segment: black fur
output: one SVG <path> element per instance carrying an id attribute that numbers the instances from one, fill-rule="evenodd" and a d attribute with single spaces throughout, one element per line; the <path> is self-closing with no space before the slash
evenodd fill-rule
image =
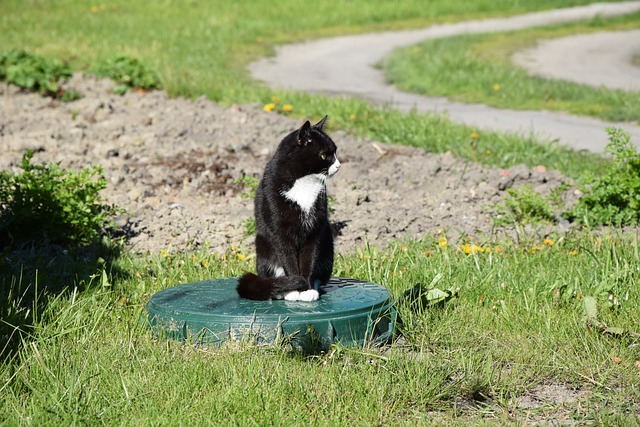
<path id="1" fill-rule="evenodd" d="M 297 130 L 289 134 L 282 140 L 273 156 L 268 162 L 255 195 L 256 247 L 256 274 L 247 273 L 240 278 L 237 290 L 240 297 L 258 300 L 281 299 L 289 292 L 311 290 L 316 283 L 325 284 L 332 274 L 334 251 L 332 234 L 329 226 L 326 189 L 325 183 L 307 214 L 298 204 L 283 195 L 292 188 L 298 179 L 313 174 L 328 175 L 330 166 L 337 161 L 335 144 L 323 130 L 326 117 L 313 126 L 307 121 Z M 275 266 L 284 268 L 284 276 L 276 277 Z"/>

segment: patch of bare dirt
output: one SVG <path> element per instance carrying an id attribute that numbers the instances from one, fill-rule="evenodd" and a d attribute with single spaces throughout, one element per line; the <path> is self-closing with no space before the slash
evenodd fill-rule
<path id="1" fill-rule="evenodd" d="M 12 86 L 0 84 L 0 168 L 15 170 L 27 148 L 36 151 L 34 161 L 59 162 L 66 168 L 79 169 L 91 163 L 101 165 L 110 184 L 103 194 L 107 201 L 127 210 L 116 222 L 128 228 L 131 234 L 129 245 L 131 250 L 144 253 L 170 248 L 179 250 L 207 245 L 220 252 L 235 244 L 252 251 L 252 238 L 245 236 L 245 221 L 253 215 L 253 200 L 242 196 L 245 190 L 237 180 L 245 176 L 260 177 L 264 166 L 283 136 L 300 126 L 302 121 L 262 111 L 257 105 L 223 108 L 203 98 L 192 100 L 168 97 L 164 92 L 112 94 L 112 82 L 77 74 L 68 84 L 85 95 L 81 100 L 65 103 L 23 92 Z M 343 168 L 329 182 L 329 194 L 334 199 L 332 219 L 341 229 L 335 243 L 339 252 L 349 252 L 366 242 L 383 247 L 392 240 L 430 236 L 443 229 L 453 238 L 462 235 L 480 236 L 485 239 L 494 236 L 492 204 L 500 203 L 507 188 L 528 184 L 544 195 L 567 180 L 559 173 L 520 166 L 504 171 L 459 159 L 449 154 L 435 155 L 416 148 L 386 145 L 372 141 L 356 139 L 340 131 L 331 131 Z"/>

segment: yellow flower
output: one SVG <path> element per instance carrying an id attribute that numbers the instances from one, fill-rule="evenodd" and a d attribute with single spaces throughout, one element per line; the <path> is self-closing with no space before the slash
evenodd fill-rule
<path id="1" fill-rule="evenodd" d="M 477 139 L 479 138 L 479 134 L 477 132 L 473 131 L 472 133 L 471 131 L 470 138 L 473 139 Z"/>
<path id="2" fill-rule="evenodd" d="M 356 120 L 357 116 L 357 115 L 353 113 L 349 115 L 349 120 L 354 121 Z"/>
<path id="3" fill-rule="evenodd" d="M 241 253 L 237 253 L 236 256 L 237 259 L 241 261 L 245 260 L 246 258 L 246 256 L 245 255 Z"/>
<path id="4" fill-rule="evenodd" d="M 552 246 L 556 243 L 553 240 L 549 239 L 544 239 L 543 244 L 548 246 Z"/>
<path id="5" fill-rule="evenodd" d="M 273 103 L 278 104 L 282 101 L 281 100 L 279 96 L 274 95 L 270 97 L 272 98 L 271 99 Z"/>
<path id="6" fill-rule="evenodd" d="M 402 244 L 401 246 L 401 250 L 404 252 L 406 252 L 408 249 L 406 245 Z"/>
<path id="7" fill-rule="evenodd" d="M 273 103 L 269 103 L 265 105 L 264 104 L 263 110 L 267 112 L 271 112 L 277 106 Z"/>
<path id="8" fill-rule="evenodd" d="M 570 252 L 569 250 L 569 255 L 577 255 L 578 253 L 578 251 L 576 250 L 571 250 Z"/>
<path id="9" fill-rule="evenodd" d="M 202 259 L 200 263 L 202 267 L 206 268 L 208 265 L 209 264 L 209 260 L 205 258 L 206 259 Z"/>
<path id="10" fill-rule="evenodd" d="M 163 249 L 161 249 L 160 252 L 160 254 L 166 257 L 170 256 L 169 255 L 169 252 L 167 250 Z"/>
<path id="11" fill-rule="evenodd" d="M 502 250 L 501 246 L 497 245 L 494 247 L 494 251 L 497 253 L 501 253 L 502 251 Z"/>
<path id="12" fill-rule="evenodd" d="M 290 112 L 294 109 L 293 108 L 290 104 L 285 104 L 282 106 L 282 110 L 285 112 Z"/>
<path id="13" fill-rule="evenodd" d="M 440 237 L 438 242 L 438 246 L 442 248 L 447 248 L 448 246 L 447 238 L 445 236 L 441 236 L 443 237 Z"/>
<path id="14" fill-rule="evenodd" d="M 493 90 L 496 91 L 500 91 L 501 89 L 501 85 L 496 83 L 496 84 L 493 85 Z"/>
<path id="15" fill-rule="evenodd" d="M 466 243 L 460 248 L 465 254 L 469 254 L 484 253 L 486 250 L 482 246 L 475 244 L 472 245 L 468 243 Z"/>

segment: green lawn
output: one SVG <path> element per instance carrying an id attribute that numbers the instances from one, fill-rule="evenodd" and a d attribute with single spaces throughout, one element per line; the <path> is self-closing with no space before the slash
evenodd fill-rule
<path id="1" fill-rule="evenodd" d="M 580 424 L 634 425 L 640 423 L 638 327 L 640 323 L 639 256 L 637 237 L 587 231 L 561 236 L 523 236 L 519 242 L 450 242 L 440 233 L 424 241 L 399 242 L 384 250 L 366 247 L 337 257 L 334 274 L 370 280 L 386 285 L 397 299 L 403 334 L 391 347 L 350 349 L 338 345 L 323 354 L 306 355 L 281 346 L 261 347 L 233 343 L 220 348 L 204 348 L 156 339 L 142 324 L 145 304 L 154 292 L 180 283 L 217 277 L 231 277 L 253 268 L 252 250 L 244 248 L 217 255 L 205 250 L 138 256 L 119 254 L 115 246 L 74 250 L 25 248 L 22 252 L 3 252 L 0 263 L 0 425 L 454 425 L 467 424 L 506 425 L 565 420 Z M 170 94 L 194 97 L 203 94 L 223 103 L 269 102 L 273 93 L 249 81 L 244 66 L 248 60 L 271 52 L 272 44 L 324 35 L 388 28 L 405 28 L 439 22 L 500 15 L 587 1 L 445 1 L 388 3 L 328 1 L 306 6 L 299 2 L 114 2 L 93 4 L 79 1 L 26 2 L 0 1 L 0 51 L 22 48 L 71 61 L 79 69 L 120 52 L 136 56 L 157 71 Z M 441 117 L 374 108 L 366 102 L 293 93 L 277 93 L 283 102 L 293 105 L 295 114 L 309 116 L 331 115 L 335 127 L 385 142 L 411 144 L 434 152 L 453 151 L 457 156 L 506 167 L 517 163 L 542 164 L 574 176 L 602 169 L 602 158 L 524 139 L 454 125 Z M 457 290 L 457 297 L 441 306 L 419 309 L 407 304 L 401 295 L 418 283 Z M 582 305 L 594 298 L 599 312 L 587 319 Z M 549 390 L 562 391 L 562 399 L 551 399 Z M 524 402 L 539 399 L 540 404 L 525 406 Z M 603 333 L 601 325 L 618 328 Z"/>
<path id="2" fill-rule="evenodd" d="M 508 424 L 538 417 L 548 420 L 570 419 L 577 423 L 637 421 L 639 400 L 637 336 L 640 314 L 637 308 L 640 302 L 637 240 L 585 234 L 522 244 L 483 244 L 471 242 L 445 242 L 444 238 L 395 245 L 381 253 L 373 248 L 338 257 L 335 273 L 385 283 L 399 299 L 398 308 L 403 321 L 403 339 L 391 347 L 350 349 L 338 346 L 322 354 L 309 356 L 277 346 L 268 348 L 237 344 L 216 348 L 203 348 L 156 340 L 139 322 L 149 295 L 173 284 L 236 274 L 252 267 L 251 257 L 233 250 L 222 256 L 201 252 L 171 254 L 166 252 L 144 259 L 123 256 L 108 268 L 113 273 L 79 281 L 84 291 L 43 296 L 30 315 L 33 327 L 22 326 L 25 333 L 19 352 L 0 366 L 0 414 L 9 425 L 153 425 L 204 424 L 229 425 L 440 425 L 466 422 Z M 458 288 L 458 297 L 443 305 L 422 310 L 409 308 L 400 295 L 416 283 L 430 284 L 433 280 L 440 289 Z M 589 296 L 598 301 L 599 321 L 628 331 L 622 335 L 604 334 L 584 320 L 582 303 Z M 529 409 L 517 406 L 529 396 L 541 396 L 549 388 L 565 390 L 567 402 L 549 400 Z M 27 273 L 21 283 L 33 280 Z"/>
<path id="3" fill-rule="evenodd" d="M 528 75 L 526 71 L 512 64 L 511 57 L 514 53 L 535 44 L 536 40 L 560 37 L 573 34 L 610 30 L 626 30 L 640 28 L 640 12 L 622 17 L 606 19 L 599 17 L 586 22 L 488 35 L 468 35 L 429 41 L 396 52 L 384 61 L 383 65 L 388 81 L 407 91 L 434 96 L 445 96 L 453 100 L 472 103 L 483 103 L 501 108 L 560 111 L 597 117 L 611 121 L 640 121 L 640 93 L 602 88 Z"/>

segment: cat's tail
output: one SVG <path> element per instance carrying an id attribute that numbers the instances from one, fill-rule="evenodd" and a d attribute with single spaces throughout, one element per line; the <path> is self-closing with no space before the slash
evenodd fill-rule
<path id="1" fill-rule="evenodd" d="M 304 292 L 309 290 L 309 286 L 306 280 L 300 276 L 282 276 L 278 277 L 262 278 L 252 273 L 245 273 L 238 281 L 237 292 L 241 298 L 256 300 L 284 299 L 287 295 L 297 292 Z"/>

